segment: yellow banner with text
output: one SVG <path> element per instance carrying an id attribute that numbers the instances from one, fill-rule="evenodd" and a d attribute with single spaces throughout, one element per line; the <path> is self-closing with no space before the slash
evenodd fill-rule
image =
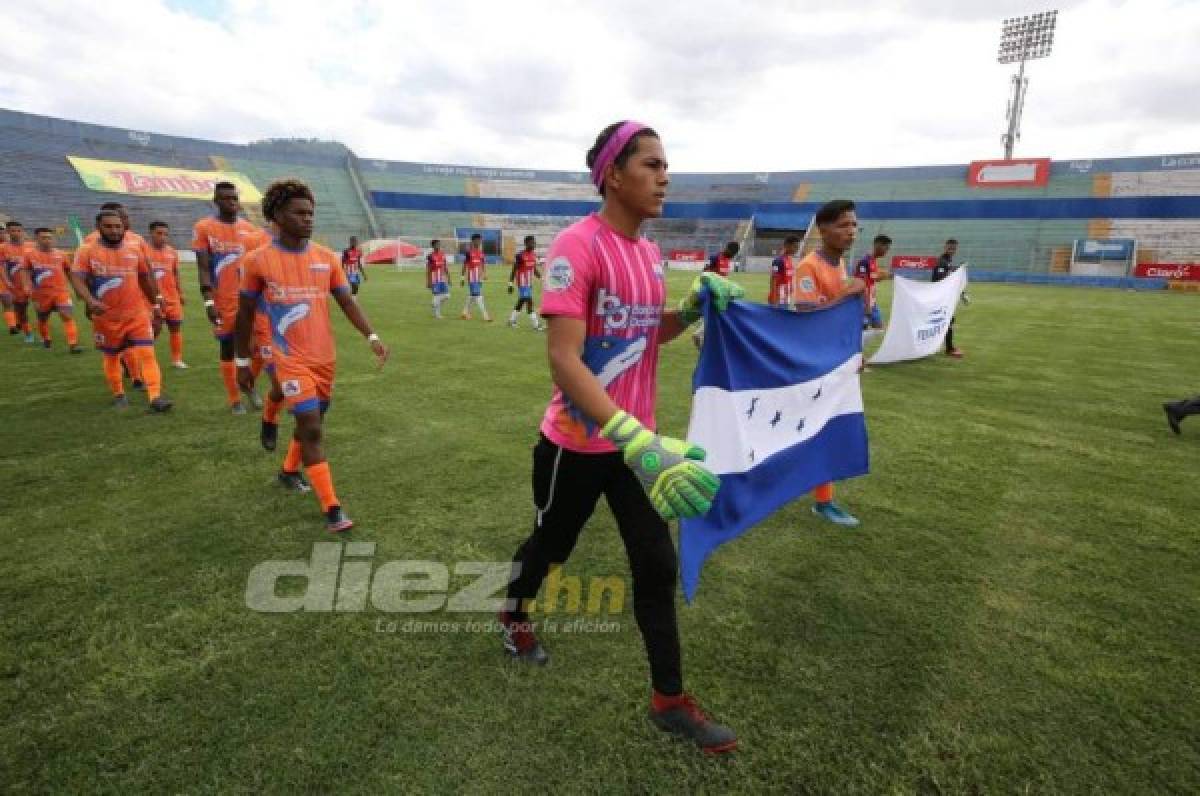
<path id="1" fill-rule="evenodd" d="M 205 171 L 100 160 L 71 156 L 66 156 L 86 186 L 92 190 L 157 198 L 176 198 L 212 200 L 215 183 L 226 181 L 237 186 L 241 200 L 245 202 L 261 201 L 261 193 L 245 175 L 234 172 Z"/>

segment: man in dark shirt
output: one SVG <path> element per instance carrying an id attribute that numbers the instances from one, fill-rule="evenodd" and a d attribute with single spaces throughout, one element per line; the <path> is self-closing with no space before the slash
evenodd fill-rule
<path id="1" fill-rule="evenodd" d="M 704 269 L 704 271 L 716 273 L 723 277 L 728 277 L 733 268 L 734 259 L 737 255 L 740 249 L 739 243 L 730 240 L 726 245 L 723 251 L 711 257 L 708 264 Z"/>
<path id="2" fill-rule="evenodd" d="M 945 244 L 944 250 L 933 270 L 931 282 L 939 282 L 946 278 L 958 268 L 952 263 L 957 250 L 958 243 L 956 239 L 948 239 Z M 953 345 L 954 319 L 952 317 L 946 336 L 946 352 L 949 356 L 961 359 L 964 355 L 962 351 Z"/>
<path id="3" fill-rule="evenodd" d="M 1169 426 L 1176 435 L 1181 433 L 1180 424 L 1184 418 L 1190 415 L 1200 414 L 1200 395 L 1190 399 L 1162 404 L 1167 417 Z"/>
<path id="4" fill-rule="evenodd" d="M 853 276 L 863 280 L 866 287 L 864 295 L 864 317 L 863 326 L 864 330 L 883 330 L 882 314 L 877 301 L 877 283 L 892 278 L 892 273 L 879 269 L 879 261 L 886 256 L 892 243 L 892 238 L 881 233 L 874 238 L 871 252 L 865 255 L 855 264 Z"/>

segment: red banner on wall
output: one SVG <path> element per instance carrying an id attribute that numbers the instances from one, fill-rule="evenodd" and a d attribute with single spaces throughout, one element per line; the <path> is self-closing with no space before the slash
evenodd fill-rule
<path id="1" fill-rule="evenodd" d="M 1134 276 L 1141 278 L 1151 278 L 1184 281 L 1200 281 L 1200 264 L 1144 263 L 1135 266 Z"/>
<path id="2" fill-rule="evenodd" d="M 672 261 L 695 262 L 702 262 L 706 260 L 706 255 L 704 249 L 676 249 L 668 251 L 668 259 Z"/>
<path id="3" fill-rule="evenodd" d="M 1047 158 L 989 161 L 974 161 L 968 166 L 967 183 L 973 187 L 1038 187 L 1045 186 L 1049 179 L 1051 161 Z"/>
<path id="4" fill-rule="evenodd" d="M 893 255 L 891 258 L 891 269 L 916 269 L 931 270 L 937 265 L 938 258 L 934 256 L 902 255 Z"/>

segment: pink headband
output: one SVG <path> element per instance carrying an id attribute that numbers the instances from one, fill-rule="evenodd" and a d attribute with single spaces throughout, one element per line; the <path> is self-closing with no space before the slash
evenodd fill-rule
<path id="1" fill-rule="evenodd" d="M 608 166 L 612 164 L 634 135 L 646 129 L 646 125 L 633 121 L 625 121 L 621 125 L 603 146 L 593 165 L 591 175 L 593 184 L 599 189 L 602 185 L 604 180 L 604 174 Z"/>

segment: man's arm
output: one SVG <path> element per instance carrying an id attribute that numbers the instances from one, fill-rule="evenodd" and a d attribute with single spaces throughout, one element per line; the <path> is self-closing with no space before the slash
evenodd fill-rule
<path id="1" fill-rule="evenodd" d="M 216 325 L 219 319 L 213 299 L 214 289 L 211 279 L 211 252 L 196 249 L 198 279 L 207 317 L 210 323 Z"/>
<path id="2" fill-rule="evenodd" d="M 89 287 L 82 272 L 71 270 L 69 273 L 69 278 L 76 294 L 85 304 L 89 313 L 94 316 L 102 315 L 105 310 L 105 306 L 100 302 L 96 298 L 91 292 Z"/>
<path id="3" fill-rule="evenodd" d="M 176 256 L 172 266 L 172 270 L 175 283 L 177 290 L 179 303 L 181 307 L 187 305 L 184 296 L 184 291 L 177 288 L 182 284 L 180 280 L 179 263 L 178 255 Z"/>
<path id="4" fill-rule="evenodd" d="M 833 300 L 834 304 L 851 296 L 863 294 L 866 289 L 865 282 L 860 278 L 855 277 L 847 281 L 840 292 Z"/>
<path id="5" fill-rule="evenodd" d="M 251 340 L 257 307 L 257 297 L 240 293 L 234 331 L 235 356 L 240 359 L 251 359 Z"/>
<path id="6" fill-rule="evenodd" d="M 660 323 L 658 341 L 660 345 L 670 342 L 701 318 L 701 308 L 706 294 L 718 312 L 725 312 L 733 301 L 743 298 L 746 294 L 742 287 L 716 273 L 703 272 L 693 282 L 688 294 L 680 301 L 678 310 L 664 310 Z"/>
<path id="7" fill-rule="evenodd" d="M 195 252 L 197 260 L 197 268 L 199 287 L 201 294 L 206 301 L 212 298 L 213 288 L 211 280 L 211 261 L 209 252 L 199 250 Z"/>
<path id="8" fill-rule="evenodd" d="M 251 340 L 257 306 L 257 297 L 243 293 L 239 293 L 238 306 L 234 329 L 235 363 L 237 367 L 237 381 L 240 387 L 248 390 L 253 388 L 255 378 L 250 366 L 251 360 Z"/>
<path id="9" fill-rule="evenodd" d="M 377 364 L 381 367 L 385 364 L 390 353 L 389 349 L 381 341 L 349 290 L 341 289 L 335 289 L 333 293 L 334 298 L 350 322 L 368 341 L 376 357 Z"/>
<path id="10" fill-rule="evenodd" d="M 145 271 L 139 271 L 138 278 L 139 285 L 148 302 L 152 306 L 155 316 L 161 316 L 162 312 L 162 297 L 152 270 L 147 267 Z"/>
<path id="11" fill-rule="evenodd" d="M 810 312 L 830 308 L 846 301 L 852 300 L 863 291 L 853 292 L 846 291 L 841 294 L 832 300 L 821 303 L 810 301 L 800 301 L 795 303 L 794 310 L 798 312 Z"/>
<path id="12" fill-rule="evenodd" d="M 605 426 L 617 412 L 618 408 L 591 370 L 584 364 L 581 354 L 586 336 L 586 324 L 584 320 L 562 316 L 547 317 L 547 355 L 553 381 L 573 403 L 588 417 L 601 427 Z"/>
<path id="13" fill-rule="evenodd" d="M 84 301 L 84 297 L 79 291 L 72 277 L 72 264 L 64 254 L 62 266 L 62 273 L 74 294 L 76 299 L 82 302 Z"/>
<path id="14" fill-rule="evenodd" d="M 22 264 L 17 270 L 18 278 L 24 291 L 27 295 L 31 295 L 33 290 L 32 273 L 27 260 L 23 260 Z"/>
<path id="15" fill-rule="evenodd" d="M 663 314 L 659 329 L 658 344 L 663 345 L 672 341 L 689 328 L 690 324 L 684 320 L 681 312 L 677 310 L 666 310 Z"/>

